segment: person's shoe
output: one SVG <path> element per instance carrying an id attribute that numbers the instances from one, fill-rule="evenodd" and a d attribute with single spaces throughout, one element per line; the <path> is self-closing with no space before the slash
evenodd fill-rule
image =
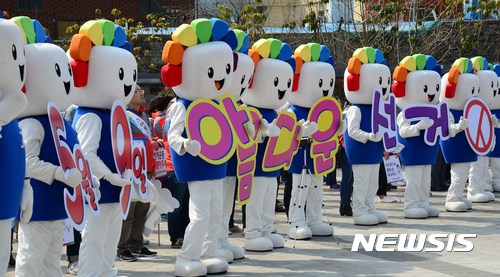
<path id="1" fill-rule="evenodd" d="M 11 253 L 9 262 L 8 266 L 11 267 L 15 267 L 16 263 L 16 261 L 13 257 Z"/>
<path id="2" fill-rule="evenodd" d="M 74 261 L 76 262 L 70 262 L 68 266 L 68 268 L 66 272 L 66 274 L 75 275 L 79 274 L 78 273 L 78 261 Z"/>
<path id="3" fill-rule="evenodd" d="M 231 227 L 229 227 L 229 232 L 232 233 L 241 233 L 242 231 L 240 227 L 236 225 L 235 225 Z"/>
<path id="4" fill-rule="evenodd" d="M 398 201 L 390 196 L 386 195 L 382 198 L 379 196 L 378 198 L 378 202 L 387 203 L 393 203 Z"/>
<path id="5" fill-rule="evenodd" d="M 442 191 L 446 191 L 449 189 L 443 186 L 437 186 L 435 187 L 431 187 L 431 191 L 438 191 L 436 192 Z"/>
<path id="6" fill-rule="evenodd" d="M 137 251 L 133 251 L 133 253 L 137 255 L 137 257 L 155 257 L 157 254 L 157 252 L 151 251 L 146 247 L 143 247 L 141 250 Z"/>
<path id="7" fill-rule="evenodd" d="M 281 201 L 277 200 L 276 203 L 275 208 L 275 212 L 286 212 L 286 208 L 285 208 L 283 203 Z"/>
<path id="8" fill-rule="evenodd" d="M 330 184 L 330 189 L 333 190 L 340 190 L 340 185 L 338 184 L 332 184 L 331 186 Z"/>
<path id="9" fill-rule="evenodd" d="M 134 255 L 128 250 L 125 251 L 117 255 L 118 259 L 122 261 L 129 262 L 133 262 L 137 261 L 137 257 Z"/>
<path id="10" fill-rule="evenodd" d="M 179 238 L 174 241 L 172 241 L 171 246 L 172 249 L 181 249 L 183 244 L 183 238 Z"/>
<path id="11" fill-rule="evenodd" d="M 395 186 L 391 184 L 387 184 L 387 189 L 388 191 L 393 189 L 397 189 L 397 186 Z"/>
<path id="12" fill-rule="evenodd" d="M 340 215 L 343 216 L 352 216 L 352 214 L 353 216 L 352 209 L 351 205 L 345 205 L 341 204 L 339 210 Z"/>

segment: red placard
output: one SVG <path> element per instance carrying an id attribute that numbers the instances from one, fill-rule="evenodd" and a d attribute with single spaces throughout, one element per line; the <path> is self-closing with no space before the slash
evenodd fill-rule
<path id="1" fill-rule="evenodd" d="M 479 155 L 483 156 L 489 153 L 493 147 L 494 133 L 492 118 L 492 115 L 486 103 L 482 99 L 475 97 L 468 100 L 464 108 L 464 118 L 468 119 L 468 126 L 465 131 L 467 139 L 472 149 Z"/>

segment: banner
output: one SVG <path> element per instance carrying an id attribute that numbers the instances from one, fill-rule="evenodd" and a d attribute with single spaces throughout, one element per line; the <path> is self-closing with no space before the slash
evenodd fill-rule
<path id="1" fill-rule="evenodd" d="M 398 156 L 394 155 L 390 155 L 388 159 L 383 159 L 385 167 L 385 170 L 387 178 L 387 182 L 390 183 L 394 183 L 405 180 L 404 179 L 401 164 Z"/>
<path id="2" fill-rule="evenodd" d="M 492 150 L 493 144 L 495 138 L 494 133 L 494 129 L 491 112 L 485 102 L 481 98 L 473 97 L 466 102 L 464 109 L 464 118 L 468 120 L 468 126 L 465 131 L 468 142 L 476 154 L 483 156 L 488 154 Z"/>
<path id="3" fill-rule="evenodd" d="M 449 113 L 448 108 L 446 103 L 441 103 L 437 105 L 429 104 L 425 104 L 413 105 L 405 107 L 403 111 L 403 117 L 405 121 L 411 123 L 427 119 L 431 119 L 434 121 L 433 125 L 425 130 L 424 135 L 424 140 L 427 145 L 432 146 L 436 144 L 440 139 L 445 140 L 449 138 Z"/>
<path id="4" fill-rule="evenodd" d="M 397 146 L 396 129 L 396 111 L 395 98 L 394 94 L 390 93 L 388 99 L 384 101 L 381 91 L 375 90 L 373 95 L 372 108 L 372 132 L 376 134 L 380 132 L 383 133 L 383 142 L 384 148 L 386 152 L 393 152 Z"/>

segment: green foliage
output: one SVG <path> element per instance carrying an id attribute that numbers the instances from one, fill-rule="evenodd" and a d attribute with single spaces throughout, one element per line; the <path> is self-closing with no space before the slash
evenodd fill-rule
<path id="1" fill-rule="evenodd" d="M 261 3 L 262 5 L 262 0 L 254 0 L 254 2 L 247 4 L 242 8 L 238 11 L 233 8 L 223 4 L 217 5 L 218 17 L 230 23 L 232 28 L 239 29 L 244 31 L 248 33 L 252 41 L 256 41 L 260 38 L 265 38 L 266 36 L 264 32 L 264 24 L 266 20 L 266 15 L 263 13 Z"/>

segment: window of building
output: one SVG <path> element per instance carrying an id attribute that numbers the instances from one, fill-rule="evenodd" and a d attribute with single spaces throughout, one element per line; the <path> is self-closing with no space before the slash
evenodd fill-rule
<path id="1" fill-rule="evenodd" d="M 161 12 L 162 11 L 161 7 L 162 1 L 160 0 L 140 0 L 139 3 L 139 9 L 140 7 L 141 14 L 145 15 L 153 13 L 153 14 L 157 14 Z"/>
<path id="2" fill-rule="evenodd" d="M 39 11 L 43 10 L 43 0 L 18 0 L 18 9 L 22 11 Z"/>

